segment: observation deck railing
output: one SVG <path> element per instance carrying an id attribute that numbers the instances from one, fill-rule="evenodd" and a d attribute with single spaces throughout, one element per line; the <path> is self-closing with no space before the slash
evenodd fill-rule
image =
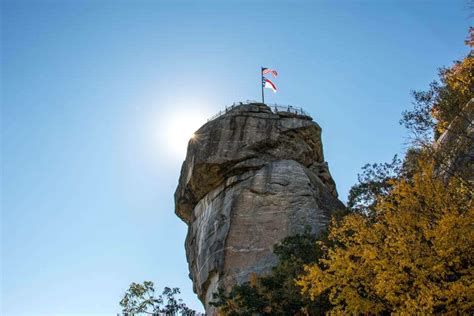
<path id="1" fill-rule="evenodd" d="M 117 313 L 117 316 L 177 316 L 179 315 L 184 316 L 188 315 L 199 316 L 205 316 L 205 314 L 203 313 L 197 312 L 193 313 L 189 312 L 171 312 L 173 313 L 167 312 L 169 313 L 163 312 L 151 312 L 153 313 L 147 312 L 138 312 L 134 313 L 130 312 L 124 312 L 122 313 Z"/>
<path id="2" fill-rule="evenodd" d="M 290 106 L 292 105 L 270 104 L 264 104 L 269 107 L 273 113 L 277 114 L 282 112 L 285 113 L 289 113 L 297 115 L 310 117 L 310 115 L 300 107 Z M 221 110 L 217 113 L 210 117 L 207 121 L 211 121 L 227 113 L 237 107 L 242 105 L 251 104 L 263 104 L 257 101 L 251 100 L 247 100 L 244 102 L 235 102 L 230 106 L 226 106 L 225 109 Z"/>

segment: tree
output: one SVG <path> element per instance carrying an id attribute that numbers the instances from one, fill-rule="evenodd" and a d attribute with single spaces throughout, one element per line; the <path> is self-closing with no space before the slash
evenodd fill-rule
<path id="1" fill-rule="evenodd" d="M 457 61 L 451 67 L 439 69 L 439 80 L 431 82 L 429 90 L 412 92 L 414 99 L 414 109 L 404 112 L 400 123 L 407 127 L 411 134 L 412 145 L 428 154 L 436 161 L 436 169 L 445 175 L 445 178 L 456 177 L 473 191 L 474 171 L 474 128 L 473 124 L 474 118 L 474 51 L 471 49 L 468 55 L 461 60 Z M 470 47 L 474 47 L 474 28 L 470 27 L 468 39 L 464 42 Z"/>
<path id="2" fill-rule="evenodd" d="M 394 180 L 391 192 L 375 206 L 375 216 L 369 217 L 359 214 L 349 214 L 339 223 L 333 222 L 328 236 L 333 245 L 319 244 L 324 250 L 324 257 L 317 263 L 306 265 L 304 274 L 296 281 L 302 288 L 302 292 L 311 299 L 317 299 L 322 293 L 328 293 L 329 300 L 333 307 L 329 313 L 366 314 L 418 314 L 449 313 L 472 314 L 474 310 L 474 293 L 471 288 L 474 283 L 474 270 L 472 266 L 474 259 L 474 210 L 471 193 L 459 179 L 453 178 L 446 184 L 435 175 L 433 161 L 426 158 L 419 160 L 418 170 L 411 179 L 401 178 Z"/>
<path id="3" fill-rule="evenodd" d="M 301 294 L 300 289 L 293 280 L 302 272 L 305 264 L 316 262 L 321 256 L 322 252 L 316 245 L 316 240 L 325 240 L 327 235 L 323 233 L 318 238 L 307 229 L 303 234 L 287 237 L 278 245 L 274 249 L 274 253 L 279 257 L 279 262 L 269 275 L 263 276 L 253 275 L 250 281 L 233 287 L 228 294 L 222 288 L 214 296 L 215 301 L 211 305 L 218 307 L 221 315 L 322 315 L 330 306 L 327 296 L 321 294 L 316 300 L 311 300 Z"/>
<path id="4" fill-rule="evenodd" d="M 457 117 L 466 115 L 462 111 L 465 106 L 471 99 L 474 95 L 474 53 L 471 49 L 470 53 L 461 60 L 455 61 L 453 66 L 440 68 L 438 74 L 440 80 L 431 82 L 429 90 L 425 91 L 413 91 L 412 94 L 414 98 L 414 109 L 404 112 L 400 123 L 406 127 L 411 131 L 415 142 L 423 141 L 427 141 L 431 142 L 434 135 L 434 140 L 438 139 L 441 134 L 447 130 L 450 123 Z M 474 43 L 474 29 L 470 27 L 469 36 L 465 43 L 472 48 Z"/>
<path id="5" fill-rule="evenodd" d="M 366 164 L 362 169 L 362 174 L 358 174 L 358 183 L 351 187 L 348 198 L 348 208 L 353 212 L 359 213 L 367 215 L 372 215 L 377 204 L 378 197 L 387 195 L 390 191 L 392 186 L 392 180 L 399 176 L 402 164 L 399 158 L 395 155 L 391 163 L 382 163 Z"/>
<path id="6" fill-rule="evenodd" d="M 474 48 L 474 27 L 471 26 L 468 31 L 468 36 L 465 41 L 465 44 L 471 48 Z M 474 11 L 474 1 L 471 1 L 471 3 L 473 6 L 473 13 Z"/>
<path id="7" fill-rule="evenodd" d="M 137 283 L 132 283 L 120 302 L 124 315 L 133 315 L 136 313 L 142 313 L 154 315 L 166 315 L 172 316 L 180 314 L 188 316 L 192 316 L 196 315 L 196 312 L 190 309 L 183 303 L 181 299 L 176 299 L 175 295 L 180 294 L 179 288 L 173 288 L 165 287 L 161 295 L 157 297 L 154 296 L 155 291 L 153 282 L 149 281 L 144 281 L 143 284 Z"/>

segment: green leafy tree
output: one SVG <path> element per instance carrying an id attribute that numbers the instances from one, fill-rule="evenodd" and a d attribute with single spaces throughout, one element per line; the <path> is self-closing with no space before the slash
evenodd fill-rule
<path id="1" fill-rule="evenodd" d="M 413 104 L 414 106 L 412 110 L 405 111 L 400 122 L 410 131 L 415 142 L 426 141 L 430 142 L 439 138 L 440 135 L 449 128 L 449 124 L 457 117 L 462 117 L 466 118 L 466 114 L 462 110 L 474 95 L 474 52 L 471 50 L 469 54 L 461 60 L 455 61 L 451 67 L 444 67 L 439 69 L 438 75 L 439 79 L 432 82 L 428 90 L 424 91 L 413 91 L 412 94 L 414 99 Z M 466 42 L 472 48 L 474 32 L 471 27 L 469 38 Z"/>
<path id="2" fill-rule="evenodd" d="M 165 287 L 161 295 L 155 296 L 155 291 L 153 282 L 149 281 L 144 281 L 143 284 L 137 283 L 132 283 L 129 288 L 125 293 L 119 304 L 122 308 L 122 312 L 126 315 L 142 314 L 175 316 L 176 315 L 195 316 L 196 312 L 186 306 L 182 301 L 182 299 L 177 299 L 175 296 L 180 293 L 179 288 L 173 288 Z"/>
<path id="3" fill-rule="evenodd" d="M 307 229 L 305 233 L 287 238 L 274 248 L 274 253 L 279 257 L 279 262 L 277 266 L 273 268 L 272 273 L 268 275 L 258 277 L 254 274 L 251 278 L 250 281 L 233 287 L 230 293 L 226 293 L 221 289 L 214 296 L 215 301 L 210 304 L 219 308 L 221 315 L 303 315 L 304 310 L 311 309 L 317 314 L 323 313 L 326 308 L 327 298 L 322 296 L 317 302 L 312 302 L 301 295 L 299 287 L 294 283 L 294 279 L 303 272 L 303 265 L 316 261 L 320 256 L 320 251 L 315 245 L 317 238 Z"/>
<path id="4" fill-rule="evenodd" d="M 351 187 L 348 198 L 348 208 L 353 212 L 369 215 L 373 215 L 379 196 L 386 196 L 390 191 L 392 187 L 392 180 L 399 176 L 402 164 L 400 159 L 395 155 L 393 159 L 390 163 L 382 163 L 366 164 L 362 169 L 362 173 L 358 175 L 358 183 Z"/>
<path id="5" fill-rule="evenodd" d="M 436 169 L 449 177 L 454 177 L 464 182 L 470 191 L 473 191 L 472 183 L 474 179 L 474 130 L 473 126 L 474 116 L 474 52 L 472 48 L 466 57 L 457 61 L 450 67 L 440 68 L 439 73 L 439 79 L 431 83 L 429 89 L 425 91 L 412 91 L 414 108 L 404 112 L 400 123 L 406 127 L 411 133 L 411 142 L 413 146 L 422 150 L 436 161 Z M 474 47 L 474 28 L 470 27 L 468 38 L 465 42 L 470 48 Z"/>
<path id="6" fill-rule="evenodd" d="M 301 294 L 300 288 L 294 281 L 296 277 L 303 273 L 304 265 L 316 262 L 322 257 L 322 250 L 315 245 L 317 241 L 328 241 L 326 232 L 321 233 L 318 237 L 307 228 L 303 234 L 287 237 L 273 249 L 280 262 L 274 267 L 269 275 L 260 276 L 253 275 L 248 282 L 233 287 L 229 293 L 225 293 L 221 288 L 214 296 L 215 301 L 211 305 L 217 307 L 222 315 L 321 315 L 332 307 L 328 299 L 327 293 L 322 293 L 314 301 Z M 335 215 L 339 220 L 347 211 L 341 211 Z"/>
<path id="7" fill-rule="evenodd" d="M 402 177 L 408 179 L 412 177 L 418 170 L 418 159 L 424 155 L 423 150 L 416 148 L 410 148 L 406 153 L 403 160 L 399 159 L 397 155 L 394 156 L 391 162 L 367 164 L 362 168 L 362 173 L 358 175 L 358 183 L 352 186 L 349 192 L 347 205 L 350 211 L 354 213 L 359 213 L 368 216 L 373 216 L 379 200 L 383 197 L 389 195 L 393 187 L 394 180 L 398 179 Z"/>

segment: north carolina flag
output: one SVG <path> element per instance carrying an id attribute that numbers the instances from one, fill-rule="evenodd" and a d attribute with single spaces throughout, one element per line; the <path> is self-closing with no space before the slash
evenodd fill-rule
<path id="1" fill-rule="evenodd" d="M 262 83 L 264 88 L 268 88 L 272 90 L 275 94 L 277 90 L 277 89 L 273 82 L 272 82 L 268 79 L 267 78 L 263 78 L 263 82 Z"/>

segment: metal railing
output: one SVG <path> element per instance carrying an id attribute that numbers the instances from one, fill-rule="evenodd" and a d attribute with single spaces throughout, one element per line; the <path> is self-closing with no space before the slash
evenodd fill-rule
<path id="1" fill-rule="evenodd" d="M 206 316 L 204 315 L 206 314 L 198 312 L 193 311 L 189 312 L 167 312 L 169 313 L 163 312 L 141 312 L 133 313 L 129 312 L 117 313 L 117 316 Z"/>
<path id="2" fill-rule="evenodd" d="M 265 104 L 270 108 L 272 112 L 276 114 L 281 113 L 289 113 L 301 116 L 312 117 L 300 107 L 297 107 L 289 105 L 283 105 L 274 103 L 276 104 Z M 207 121 L 211 121 L 227 113 L 237 107 L 243 105 L 250 104 L 254 104 L 256 103 L 261 104 L 261 102 L 253 100 L 247 100 L 244 102 L 235 102 L 230 106 L 226 106 L 225 109 L 221 110 L 217 113 L 210 117 Z"/>
<path id="3" fill-rule="evenodd" d="M 234 104 L 230 106 L 226 106 L 224 110 L 220 110 L 219 112 L 207 119 L 208 122 L 213 120 L 225 114 L 239 105 Z"/>
<path id="4" fill-rule="evenodd" d="M 271 108 L 272 112 L 276 113 L 276 114 L 281 112 L 285 113 L 289 113 L 297 115 L 310 117 L 310 115 L 300 107 L 296 107 L 289 105 L 267 104 L 267 106 L 269 106 Z"/>

